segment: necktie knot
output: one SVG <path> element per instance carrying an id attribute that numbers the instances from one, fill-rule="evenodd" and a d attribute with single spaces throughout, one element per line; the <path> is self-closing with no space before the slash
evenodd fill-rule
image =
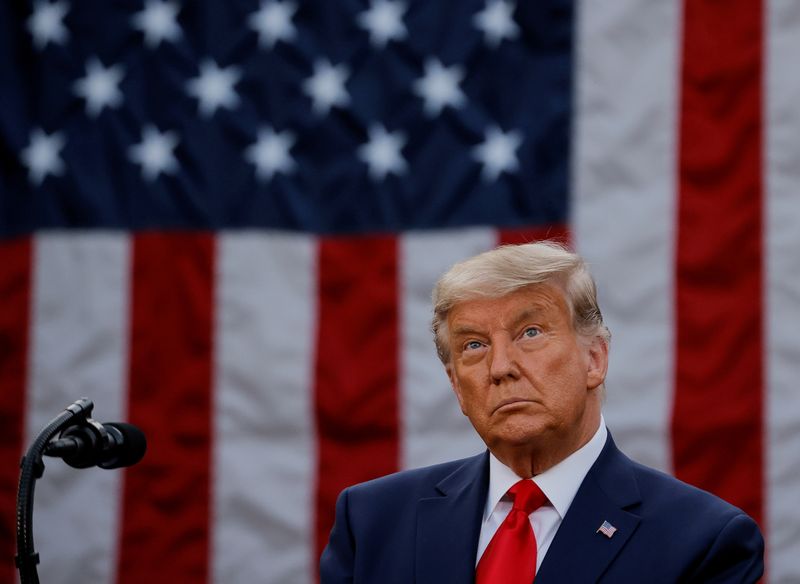
<path id="1" fill-rule="evenodd" d="M 531 480 L 520 480 L 511 487 L 508 492 L 513 498 L 513 508 L 524 512 L 528 515 L 543 505 L 547 500 L 547 498 L 538 486 Z"/>

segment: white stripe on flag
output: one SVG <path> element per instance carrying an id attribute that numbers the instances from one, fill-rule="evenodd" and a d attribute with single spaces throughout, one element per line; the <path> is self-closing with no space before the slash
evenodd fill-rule
<path id="1" fill-rule="evenodd" d="M 800 183 L 800 82 L 796 60 L 800 52 L 800 4 L 774 0 L 765 4 L 767 33 L 765 94 L 766 130 L 766 260 L 766 400 L 766 481 L 765 504 L 768 573 L 771 584 L 800 582 L 800 445 L 800 394 L 797 389 L 797 381 L 800 377 L 800 348 L 797 329 L 800 317 L 800 200 L 798 191 Z"/>
<path id="2" fill-rule="evenodd" d="M 573 227 L 576 249 L 588 260 L 598 283 L 600 303 L 613 335 L 605 417 L 618 442 L 633 458 L 662 469 L 670 468 L 669 424 L 672 401 L 674 229 L 676 190 L 676 121 L 680 15 L 677 2 L 655 3 L 645 0 L 627 0 L 613 3 L 581 2 L 579 6 L 576 77 L 575 147 L 573 157 Z"/>
<path id="3" fill-rule="evenodd" d="M 35 236 L 33 259 L 32 332 L 26 435 L 27 445 L 48 421 L 79 397 L 89 397 L 96 404 L 92 418 L 102 422 L 124 420 L 127 401 L 125 397 L 128 345 L 129 241 L 126 235 L 102 233 L 78 233 L 70 232 Z M 45 459 L 46 472 L 37 485 L 34 524 L 36 545 L 41 557 L 39 572 L 42 582 L 70 584 L 76 582 L 112 583 L 116 568 L 121 472 L 96 469 L 75 470 L 57 459 Z"/>
<path id="4" fill-rule="evenodd" d="M 400 416 L 402 425 L 400 463 L 401 468 L 413 468 L 475 454 L 482 451 L 485 446 L 460 410 L 441 363 L 437 358 L 430 330 L 432 288 L 439 276 L 457 261 L 494 247 L 497 242 L 496 231 L 488 229 L 464 230 L 406 234 L 400 241 L 400 269 L 401 351 Z"/>
<path id="5" fill-rule="evenodd" d="M 313 383 L 316 310 L 316 247 L 310 237 L 259 233 L 220 234 L 218 242 L 215 355 L 212 556 L 213 581 L 222 584 L 237 582 L 312 582 L 314 578 L 314 491 L 316 472 L 316 453 L 313 413 Z"/>

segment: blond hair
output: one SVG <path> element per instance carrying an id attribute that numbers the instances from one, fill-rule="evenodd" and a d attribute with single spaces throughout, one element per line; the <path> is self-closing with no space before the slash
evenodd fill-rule
<path id="1" fill-rule="evenodd" d="M 611 334 L 604 324 L 596 296 L 596 285 L 583 259 L 560 244 L 552 241 L 544 241 L 519 245 L 505 245 L 475 256 L 454 265 L 438 280 L 433 291 L 433 312 L 432 328 L 438 356 L 446 365 L 451 357 L 447 340 L 447 317 L 450 310 L 459 302 L 480 297 L 500 297 L 529 285 L 549 283 L 559 286 L 564 292 L 567 305 L 570 311 L 574 330 L 583 337 L 598 337 L 608 344 Z"/>

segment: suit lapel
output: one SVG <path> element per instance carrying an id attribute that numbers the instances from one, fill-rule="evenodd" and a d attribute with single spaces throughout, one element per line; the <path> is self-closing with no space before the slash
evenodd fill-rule
<path id="1" fill-rule="evenodd" d="M 474 581 L 474 565 L 483 512 L 488 490 L 488 453 L 469 459 L 460 467 L 436 486 L 440 496 L 419 500 L 417 513 L 416 570 L 418 584 L 446 582 L 456 584 L 467 584 Z"/>
<path id="2" fill-rule="evenodd" d="M 596 582 L 621 550 L 638 526 L 640 519 L 632 510 L 641 500 L 637 484 L 628 459 L 618 451 L 609 433 L 606 445 L 581 485 L 545 557 L 536 578 L 536 584 L 564 582 Z M 617 529 L 610 538 L 596 530 L 606 521 Z"/>

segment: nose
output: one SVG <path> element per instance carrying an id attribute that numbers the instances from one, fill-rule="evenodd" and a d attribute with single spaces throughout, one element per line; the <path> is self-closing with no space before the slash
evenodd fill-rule
<path id="1" fill-rule="evenodd" d="M 498 384 L 507 379 L 517 379 L 519 376 L 519 368 L 517 360 L 517 351 L 515 345 L 510 339 L 504 338 L 497 338 L 492 341 L 489 357 L 489 370 L 493 383 Z"/>

